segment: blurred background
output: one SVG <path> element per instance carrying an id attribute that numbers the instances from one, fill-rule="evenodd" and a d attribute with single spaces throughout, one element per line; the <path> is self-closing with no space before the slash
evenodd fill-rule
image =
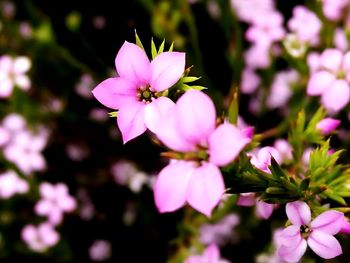
<path id="1" fill-rule="evenodd" d="M 225 218 L 221 215 L 209 220 L 186 207 L 173 213 L 159 215 L 153 200 L 152 185 L 160 169 L 166 165 L 167 160 L 160 157 L 162 150 L 145 134 L 123 146 L 115 118 L 108 116 L 109 110 L 92 97 L 91 90 L 104 79 L 115 75 L 114 59 L 124 41 L 135 42 L 135 29 L 148 53 L 152 38 L 158 47 L 165 38 L 165 46 L 169 47 L 174 41 L 174 50 L 186 52 L 186 67 L 192 66 L 191 75 L 201 77 L 197 84 L 206 86 L 220 113 L 224 111 L 233 88 L 240 84 L 242 71 L 245 66 L 243 51 L 250 45 L 243 37 L 248 24 L 238 20 L 231 3 L 223 0 L 182 0 L 170 1 L 146 0 L 114 1 L 101 0 L 97 1 L 69 0 L 54 1 L 34 0 L 0 0 L 0 199 L 0 261 L 5 262 L 160 262 L 181 262 L 203 231 L 221 236 L 221 255 L 235 263 L 256 262 L 256 255 L 270 251 L 273 230 L 283 226 L 285 219 L 284 210 L 276 210 L 269 222 L 254 216 L 254 208 L 227 206 L 225 227 L 215 231 L 209 226 Z M 264 131 L 283 120 L 284 115 L 279 107 L 253 109 L 250 94 L 241 96 L 240 114 L 250 124 L 255 126 L 256 132 Z M 277 58 L 272 66 L 261 70 L 265 87 L 271 84 L 274 70 L 289 68 L 285 60 Z M 275 8 L 288 20 L 292 15 L 293 7 L 305 1 L 275 1 Z M 294 102 L 303 94 L 296 90 Z M 311 259 L 306 262 L 318 262 L 309 251 Z M 211 230 L 200 231 L 204 224 Z M 10 64 L 13 71 L 7 72 Z"/>

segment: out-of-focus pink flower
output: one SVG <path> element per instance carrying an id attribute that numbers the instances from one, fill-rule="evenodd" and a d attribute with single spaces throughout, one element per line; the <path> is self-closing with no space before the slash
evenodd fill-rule
<path id="1" fill-rule="evenodd" d="M 100 30 L 106 27 L 106 18 L 104 16 L 100 15 L 93 17 L 92 23 L 94 27 L 95 28 L 99 30 Z"/>
<path id="2" fill-rule="evenodd" d="M 59 234 L 54 228 L 51 224 L 50 224 L 46 222 L 36 226 L 30 224 L 25 226 L 22 230 L 21 234 L 22 238 L 29 247 L 32 250 L 36 252 L 44 252 L 51 247 L 56 245 L 58 242 L 60 238 Z"/>
<path id="3" fill-rule="evenodd" d="M 35 212 L 39 215 L 43 216 L 47 216 L 49 221 L 52 225 L 56 225 L 61 223 L 63 216 L 63 212 L 69 212 L 74 211 L 77 205 L 76 201 L 73 197 L 69 195 L 67 186 L 61 182 L 55 185 L 45 182 L 40 184 L 39 191 L 40 189 L 41 200 L 36 203 L 35 208 Z"/>
<path id="4" fill-rule="evenodd" d="M 259 76 L 257 75 L 255 71 L 249 68 L 245 68 L 242 73 L 241 80 L 241 85 L 240 89 L 243 94 L 251 94 L 256 91 L 256 90 L 260 84 L 261 80 Z"/>
<path id="5" fill-rule="evenodd" d="M 307 87 L 307 94 L 311 96 L 321 96 L 321 101 L 326 109 L 333 113 L 337 112 L 346 106 L 350 100 L 350 89 L 349 85 L 350 77 L 350 52 L 343 54 L 340 50 L 334 49 L 327 49 L 319 56 L 318 61 L 314 57 L 314 65 L 318 64 L 318 69 L 312 68 L 311 71 L 316 70 L 311 75 Z"/>
<path id="6" fill-rule="evenodd" d="M 115 62 L 116 69 L 119 77 L 109 78 L 100 83 L 92 92 L 96 99 L 107 107 L 118 110 L 118 115 L 117 122 L 123 138 L 123 142 L 125 143 L 145 132 L 147 128 L 156 133 L 159 123 L 160 117 L 168 111 L 169 107 L 172 107 L 174 103 L 168 98 L 161 95 L 162 92 L 169 88 L 177 82 L 183 74 L 185 67 L 185 53 L 179 52 L 166 52 L 159 54 L 151 63 L 144 50 L 136 45 L 126 41 L 118 52 Z"/>
<path id="7" fill-rule="evenodd" d="M 25 180 L 20 178 L 14 171 L 7 171 L 7 172 L 0 174 L 0 198 L 5 199 L 9 198 L 18 193 L 22 194 L 28 192 L 29 188 L 29 184 Z"/>
<path id="8" fill-rule="evenodd" d="M 246 66 L 252 69 L 263 69 L 267 68 L 270 64 L 271 61 L 270 46 L 271 45 L 263 43 L 265 44 L 254 44 L 247 49 L 244 54 L 245 62 L 246 62 Z"/>
<path id="9" fill-rule="evenodd" d="M 208 263 L 206 262 L 215 263 L 230 263 L 230 261 L 226 260 L 221 258 L 220 253 L 220 251 L 216 244 L 212 244 L 207 247 L 202 255 L 193 255 L 187 258 L 184 263 Z"/>
<path id="10" fill-rule="evenodd" d="M 27 39 L 31 38 L 33 34 L 33 30 L 31 25 L 27 22 L 21 22 L 19 27 L 19 31 L 22 37 L 26 39 Z"/>
<path id="11" fill-rule="evenodd" d="M 272 0 L 231 0 L 231 6 L 238 18 L 243 21 L 251 23 L 254 18 L 260 16 L 264 17 L 266 13 L 269 13 L 274 10 L 274 1 Z"/>
<path id="12" fill-rule="evenodd" d="M 112 253 L 111 243 L 109 241 L 105 240 L 95 240 L 89 249 L 89 255 L 91 260 L 96 261 L 103 261 L 107 260 L 111 257 Z"/>
<path id="13" fill-rule="evenodd" d="M 80 78 L 79 82 L 76 84 L 75 88 L 75 92 L 82 97 L 86 99 L 91 99 L 92 97 L 92 96 L 91 92 L 95 85 L 96 85 L 91 75 L 89 74 L 83 74 Z"/>
<path id="14" fill-rule="evenodd" d="M 40 171 L 44 170 L 46 166 L 46 162 L 41 152 L 46 145 L 48 138 L 48 130 L 43 127 L 39 127 L 38 131 L 35 134 L 33 131 L 29 130 L 23 117 L 17 114 L 10 114 L 6 116 L 2 123 L 2 128 L 4 128 L 11 137 L 2 145 L 4 157 L 8 160 L 14 163 L 23 173 L 27 175 L 35 171 Z"/>
<path id="15" fill-rule="evenodd" d="M 319 35 L 322 25 L 320 19 L 310 10 L 303 6 L 296 6 L 293 10 L 293 16 L 288 22 L 288 27 L 291 32 L 295 33 L 298 39 L 302 42 L 308 43 L 313 46 L 318 44 L 319 40 Z"/>
<path id="16" fill-rule="evenodd" d="M 292 224 L 282 231 L 279 237 L 279 241 L 281 245 L 278 249 L 278 255 L 287 262 L 298 262 L 305 252 L 308 246 L 319 256 L 325 259 L 330 259 L 342 254 L 342 249 L 338 241 L 334 236 L 336 234 L 340 231 L 343 225 L 344 215 L 343 213 L 333 210 L 329 210 L 321 214 L 311 221 L 311 212 L 309 207 L 305 202 L 299 201 L 296 201 L 286 204 L 286 211 L 288 218 Z"/>
<path id="17" fill-rule="evenodd" d="M 322 3 L 323 10 L 325 17 L 329 19 L 330 20 L 337 21 L 341 19 L 342 18 L 344 13 L 343 12 L 345 8 L 349 3 L 349 0 L 323 0 Z"/>
<path id="18" fill-rule="evenodd" d="M 223 245 L 234 238 L 233 229 L 233 228 L 239 224 L 240 220 L 239 216 L 235 214 L 228 214 L 215 224 L 202 224 L 199 230 L 200 232 L 200 238 L 199 238 L 202 244 L 208 245 L 214 243 L 219 245 Z"/>
<path id="19" fill-rule="evenodd" d="M 237 205 L 249 207 L 255 205 L 255 213 L 258 217 L 266 220 L 267 219 L 271 216 L 276 205 L 267 203 L 256 198 L 256 197 L 255 193 L 241 193 L 237 202 Z"/>
<path id="20" fill-rule="evenodd" d="M 275 11 L 270 11 L 272 12 L 267 13 L 263 16 L 255 16 L 252 20 L 252 25 L 246 32 L 246 38 L 247 40 L 256 44 L 262 44 L 271 45 L 273 42 L 281 40 L 285 36 L 285 31 L 283 27 L 283 16 L 279 12 Z"/>
<path id="21" fill-rule="evenodd" d="M 8 55 L 4 55 L 0 57 L 0 98 L 5 98 L 10 97 L 12 93 L 15 86 L 19 87 L 23 90 L 27 90 L 30 88 L 31 82 L 29 78 L 26 74 L 29 69 L 30 69 L 31 65 L 31 61 L 26 57 L 22 56 L 13 58 Z"/>
<path id="22" fill-rule="evenodd" d="M 320 130 L 323 135 L 327 135 L 329 134 L 337 128 L 340 124 L 341 123 L 340 120 L 335 119 L 331 118 L 325 118 L 316 124 L 316 128 Z"/>
<path id="23" fill-rule="evenodd" d="M 193 161 L 185 160 L 173 161 L 160 172 L 155 185 L 154 191 L 156 204 L 160 212 L 170 212 L 178 209 L 186 203 L 190 204 L 193 208 L 210 217 L 213 208 L 218 204 L 221 199 L 225 189 L 224 182 L 220 171 L 219 166 L 225 166 L 234 160 L 240 152 L 251 140 L 235 126 L 228 123 L 222 124 L 216 128 L 216 116 L 215 107 L 210 97 L 202 92 L 195 90 L 190 90 L 180 97 L 175 106 L 169 113 L 167 117 L 163 119 L 161 128 L 157 134 L 159 139 L 169 148 L 173 150 L 185 153 L 190 152 L 199 154 Z"/>
<path id="24" fill-rule="evenodd" d="M 277 73 L 274 78 L 269 95 L 267 99 L 267 106 L 272 109 L 274 108 L 278 108 L 286 105 L 288 101 L 292 94 L 292 90 L 291 85 L 293 85 L 298 80 L 299 76 L 299 74 L 294 70 L 285 70 L 287 71 L 282 71 Z"/>
<path id="25" fill-rule="evenodd" d="M 273 147 L 278 151 L 280 156 L 283 162 L 284 161 L 290 160 L 293 158 L 292 153 L 292 148 L 290 144 L 289 144 L 287 140 L 283 139 L 278 139 L 274 142 L 274 146 Z"/>

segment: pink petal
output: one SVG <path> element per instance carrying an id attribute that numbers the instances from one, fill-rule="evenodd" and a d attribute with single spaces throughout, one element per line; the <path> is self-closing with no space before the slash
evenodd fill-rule
<path id="1" fill-rule="evenodd" d="M 37 203 L 36 204 L 34 209 L 37 214 L 40 215 L 48 215 L 53 207 L 52 202 L 44 199 L 42 200 L 41 200 Z"/>
<path id="2" fill-rule="evenodd" d="M 181 77 L 185 69 L 185 53 L 181 52 L 164 52 L 157 56 L 151 63 L 152 76 L 150 84 L 152 89 L 159 92 L 169 88 L 175 84 Z"/>
<path id="3" fill-rule="evenodd" d="M 350 97 L 350 88 L 348 83 L 344 80 L 339 79 L 334 82 L 322 95 L 321 100 L 325 108 L 333 113 L 337 112 L 343 108 L 349 103 Z"/>
<path id="4" fill-rule="evenodd" d="M 118 109 L 122 107 L 131 103 L 137 99 L 137 90 L 135 84 L 125 79 L 121 78 L 108 78 L 102 82 L 96 87 L 91 91 L 97 100 L 105 106 L 114 109 Z"/>
<path id="5" fill-rule="evenodd" d="M 310 225 L 312 229 L 316 229 L 323 232 L 328 234 L 333 235 L 337 234 L 341 229 L 343 225 L 344 215 L 343 213 L 333 210 L 329 210 L 325 212 L 324 212 L 318 216 L 312 221 Z"/>
<path id="6" fill-rule="evenodd" d="M 7 78 L 3 78 L 5 79 L 1 79 L 0 84 L 0 98 L 5 98 L 9 97 L 12 93 L 14 86 L 14 85 L 11 79 Z"/>
<path id="7" fill-rule="evenodd" d="M 350 234 L 350 224 L 347 218 L 347 217 L 344 216 L 343 219 L 342 227 L 340 231 L 340 233 Z"/>
<path id="8" fill-rule="evenodd" d="M 145 110 L 145 121 L 146 127 L 154 133 L 157 133 L 157 131 L 162 124 L 162 120 L 168 117 L 169 111 L 171 109 L 176 105 L 173 101 L 166 97 L 161 97 L 159 98 L 154 100 L 150 103 L 146 105 Z"/>
<path id="9" fill-rule="evenodd" d="M 41 183 L 39 187 L 40 194 L 43 198 L 48 199 L 54 199 L 55 197 L 55 193 L 53 185 L 49 183 L 45 182 L 43 183 Z"/>
<path id="10" fill-rule="evenodd" d="M 271 204 L 261 201 L 257 201 L 256 206 L 256 212 L 258 216 L 264 219 L 268 219 L 271 215 L 273 211 L 275 205 Z"/>
<path id="11" fill-rule="evenodd" d="M 345 72 L 347 81 L 349 82 L 350 80 L 350 51 L 349 51 L 345 53 L 343 60 L 343 69 Z"/>
<path id="12" fill-rule="evenodd" d="M 220 201 L 225 190 L 225 187 L 221 172 L 218 167 L 210 163 L 204 163 L 193 172 L 188 188 L 188 196 L 187 200 L 190 205 L 195 209 L 209 217 L 213 209 Z"/>
<path id="13" fill-rule="evenodd" d="M 325 259 L 330 259 L 342 254 L 342 249 L 340 244 L 336 238 L 331 235 L 330 235 L 319 230 L 313 230 L 310 235 L 307 241 L 307 242 L 310 247 L 316 254 Z"/>
<path id="14" fill-rule="evenodd" d="M 184 137 L 179 131 L 179 127 L 178 127 L 176 122 L 175 107 L 173 109 L 169 109 L 167 116 L 161 120 L 162 125 L 159 126 L 156 132 L 157 132 L 157 137 L 169 148 L 176 151 L 183 152 L 193 151 L 196 150 L 196 146 L 194 143 L 187 141 Z"/>
<path id="15" fill-rule="evenodd" d="M 123 142 L 124 144 L 134 138 L 140 135 L 146 131 L 146 127 L 144 121 L 144 112 L 145 104 L 141 102 L 135 102 L 135 104 L 132 104 L 127 107 L 124 107 L 119 110 L 117 120 L 118 126 L 122 134 Z"/>
<path id="16" fill-rule="evenodd" d="M 160 213 L 175 211 L 184 205 L 186 201 L 187 197 L 188 189 L 188 185 L 192 174 L 194 170 L 194 164 L 190 162 L 182 161 L 175 161 L 162 169 L 157 178 L 154 189 L 154 193 L 155 203 Z"/>
<path id="17" fill-rule="evenodd" d="M 299 226 L 304 225 L 309 223 L 311 219 L 311 212 L 309 207 L 305 202 L 301 201 L 295 201 L 293 202 L 287 203 L 286 208 L 286 213 L 288 217 L 288 218 L 294 225 Z"/>
<path id="18" fill-rule="evenodd" d="M 238 156 L 240 152 L 251 140 L 251 139 L 245 136 L 246 135 L 232 124 L 224 123 L 215 129 L 215 131 L 210 135 L 209 140 L 209 148 L 210 156 L 209 160 L 210 162 L 219 166 L 224 166 L 228 164 L 234 160 Z"/>
<path id="19" fill-rule="evenodd" d="M 115 61 L 115 65 L 119 76 L 133 82 L 139 86 L 148 84 L 151 78 L 151 65 L 149 60 L 144 50 L 132 43 L 125 41 L 123 45 L 120 49 L 116 57 Z"/>
<path id="20" fill-rule="evenodd" d="M 209 96 L 202 92 L 197 90 L 189 90 L 183 95 L 179 99 L 176 104 L 176 119 L 178 128 L 187 140 L 196 144 L 206 144 L 208 136 L 215 130 L 216 113 L 214 104 Z"/>
<path id="21" fill-rule="evenodd" d="M 217 262 L 220 257 L 220 251 L 217 245 L 213 243 L 214 244 L 209 245 L 204 252 L 204 256 L 208 261 L 209 262 Z"/>
<path id="22" fill-rule="evenodd" d="M 336 119 L 330 118 L 324 118 L 319 122 L 317 123 L 316 128 L 320 130 L 323 135 L 327 135 L 329 134 L 339 126 L 341 122 L 339 122 L 341 121 Z"/>
<path id="23" fill-rule="evenodd" d="M 302 238 L 300 232 L 300 227 L 295 225 L 291 225 L 286 228 L 280 233 L 278 238 L 280 243 L 281 244 L 287 247 L 294 247 L 298 244 L 299 244 Z"/>
<path id="24" fill-rule="evenodd" d="M 331 73 L 327 71 L 319 71 L 317 72 L 312 74 L 309 80 L 307 87 L 307 94 L 311 96 L 320 95 L 335 81 L 335 76 Z"/>
<path id="25" fill-rule="evenodd" d="M 289 263 L 294 263 L 299 262 L 299 261 L 304 254 L 307 248 L 307 242 L 303 239 L 302 238 L 300 242 L 297 246 L 293 247 L 281 246 L 278 250 L 278 256 L 285 261 Z"/>
<path id="26" fill-rule="evenodd" d="M 245 206 L 247 207 L 255 205 L 256 201 L 255 198 L 255 194 L 253 193 L 241 193 L 237 202 L 237 205 L 241 206 Z"/>
<path id="27" fill-rule="evenodd" d="M 320 59 L 320 66 L 323 67 L 328 70 L 333 71 L 337 71 L 340 69 L 342 62 L 343 58 L 343 54 L 340 50 L 334 49 L 327 49 L 321 54 Z"/>
<path id="28" fill-rule="evenodd" d="M 16 74 L 22 74 L 26 72 L 30 69 L 31 65 L 31 61 L 26 57 L 22 56 L 15 58 L 13 64 L 13 72 Z"/>

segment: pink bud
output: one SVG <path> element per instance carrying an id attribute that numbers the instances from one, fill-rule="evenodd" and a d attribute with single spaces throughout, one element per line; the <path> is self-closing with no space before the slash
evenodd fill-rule
<path id="1" fill-rule="evenodd" d="M 323 135 L 326 135 L 330 133 L 337 128 L 340 124 L 340 120 L 335 119 L 331 118 L 326 118 L 317 123 L 316 128 L 320 130 Z"/>

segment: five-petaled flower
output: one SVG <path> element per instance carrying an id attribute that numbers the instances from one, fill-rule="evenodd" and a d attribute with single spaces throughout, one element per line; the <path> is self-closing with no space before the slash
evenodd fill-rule
<path id="1" fill-rule="evenodd" d="M 122 134 L 123 142 L 125 143 L 145 132 L 147 128 L 153 132 L 157 129 L 159 118 L 170 107 L 174 104 L 170 99 L 162 95 L 163 92 L 175 84 L 181 77 L 184 72 L 185 66 L 185 53 L 181 52 L 163 52 L 157 56 L 150 62 L 144 50 L 134 44 L 125 41 L 118 53 L 115 60 L 115 65 L 118 77 L 109 78 L 100 83 L 92 92 L 98 101 L 107 107 L 118 110 L 117 124 Z"/>
<path id="2" fill-rule="evenodd" d="M 288 218 L 292 224 L 283 230 L 279 238 L 281 245 L 278 250 L 278 255 L 287 262 L 298 262 L 305 252 L 308 245 L 316 254 L 325 259 L 330 259 L 342 254 L 342 249 L 337 239 L 333 235 L 337 234 L 342 229 L 344 221 L 344 214 L 334 210 L 329 210 L 322 213 L 313 220 L 311 222 L 311 212 L 309 207 L 304 201 L 295 201 L 286 204 L 286 211 Z"/>
<path id="3" fill-rule="evenodd" d="M 182 153 L 189 158 L 182 160 L 174 160 L 161 171 L 155 184 L 155 202 L 160 212 L 169 212 L 174 211 L 183 206 L 186 202 L 198 211 L 210 217 L 213 208 L 219 203 L 225 190 L 224 182 L 219 168 L 227 165 L 235 159 L 241 151 L 251 140 L 245 133 L 232 124 L 224 123 L 216 127 L 216 116 L 215 107 L 210 97 L 198 90 L 189 90 L 179 98 L 176 104 L 168 112 L 167 116 L 162 119 L 157 135 L 160 140 L 169 148 L 177 152 Z"/>

